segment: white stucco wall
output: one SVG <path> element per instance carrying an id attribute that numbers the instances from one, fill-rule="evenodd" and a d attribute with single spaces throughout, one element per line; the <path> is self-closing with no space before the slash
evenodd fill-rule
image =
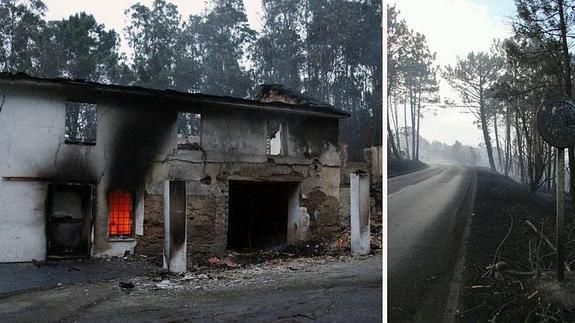
<path id="1" fill-rule="evenodd" d="M 5 97 L 4 104 L 0 113 L 0 168 L 0 176 L 4 177 L 11 176 L 41 176 L 38 172 L 42 165 L 46 165 L 54 160 L 59 141 L 57 133 L 62 127 L 57 126 L 59 119 L 64 117 L 53 98 L 41 93 L 28 96 L 9 90 L 0 88 Z M 23 182 L 0 180 L 0 262 L 16 262 L 38 260 L 44 260 L 46 256 L 45 209 L 46 194 L 48 187 L 48 183 L 31 181 Z"/>
<path id="2" fill-rule="evenodd" d="M 92 146 L 70 145 L 64 143 L 66 104 L 66 100 L 78 100 L 73 94 L 11 85 L 0 84 L 0 93 L 6 97 L 0 113 L 0 177 L 0 262 L 19 262 L 46 259 L 46 213 L 45 205 L 48 188 L 52 178 L 62 182 L 91 181 L 96 182 L 106 167 L 106 155 L 104 151 L 105 133 L 99 126 L 97 142 L 101 145 Z M 119 242 L 108 246 L 102 253 L 103 256 L 115 255 L 120 257 L 127 250 L 133 250 L 135 242 Z M 98 102 L 98 125 L 110 108 L 105 102 Z M 97 209 L 96 218 L 106 213 L 106 209 Z"/>
<path id="3" fill-rule="evenodd" d="M 6 95 L 0 116 L 0 262 L 42 260 L 46 254 L 46 237 L 45 228 L 46 216 L 45 203 L 49 182 L 56 177 L 64 181 L 87 180 L 96 185 L 94 223 L 92 234 L 92 257 L 123 256 L 126 251 L 133 252 L 138 235 L 145 234 L 143 225 L 142 190 L 136 193 L 135 210 L 135 239 L 124 241 L 109 240 L 107 234 L 107 195 L 111 185 L 110 172 L 114 144 L 122 135 L 122 119 L 139 112 L 143 106 L 153 104 L 143 100 L 138 103 L 131 98 L 119 96 L 112 98 L 99 92 L 79 93 L 68 91 L 64 88 L 47 88 L 31 85 L 24 86 L 0 81 L 0 94 Z M 301 119 L 283 114 L 260 114 L 243 110 L 216 111 L 197 107 L 202 114 L 202 151 L 176 151 L 176 129 L 160 148 L 154 168 L 148 175 L 148 190 L 155 183 L 162 183 L 167 179 L 180 179 L 190 181 L 198 181 L 208 175 L 215 179 L 221 171 L 223 162 L 257 164 L 262 167 L 267 163 L 265 125 L 267 120 L 277 118 L 288 123 L 287 156 L 274 156 L 278 171 L 285 164 L 308 165 L 311 158 L 302 156 L 301 140 L 313 143 L 310 147 L 323 147 L 323 153 L 316 157 L 324 166 L 334 166 L 322 169 L 323 176 L 310 176 L 301 183 L 301 191 L 308 191 L 318 187 L 328 195 L 339 198 L 339 157 L 335 144 L 324 143 L 323 133 L 337 134 L 337 123 L 323 123 L 319 126 L 311 121 L 300 127 Z M 95 146 L 68 145 L 64 141 L 66 105 L 67 100 L 97 103 L 97 137 Z M 304 209 L 294 204 L 290 221 L 298 221 L 300 229 L 294 236 L 299 240 L 304 239 L 309 221 Z M 15 177 L 27 177 L 27 181 L 6 180 Z M 300 135 L 295 135 L 289 132 L 297 129 Z M 196 107 L 185 106 L 181 108 L 193 110 Z M 156 195 L 164 189 L 158 185 Z M 308 146 L 304 152 L 312 151 Z"/>
<path id="4" fill-rule="evenodd" d="M 32 182 L 0 182 L 0 262 L 19 262 L 37 260 L 45 260 L 46 254 L 45 217 L 43 201 L 45 200 L 46 192 L 46 185 Z"/>

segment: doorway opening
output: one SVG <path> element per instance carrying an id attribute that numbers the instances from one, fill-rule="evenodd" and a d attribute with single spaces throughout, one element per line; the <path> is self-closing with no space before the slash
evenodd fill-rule
<path id="1" fill-rule="evenodd" d="M 91 221 L 93 209 L 93 199 L 94 189 L 93 185 L 83 184 L 51 184 L 47 201 L 47 224 L 46 228 L 47 232 L 47 258 L 88 258 L 90 255 L 91 239 Z"/>
<path id="2" fill-rule="evenodd" d="M 288 182 L 263 182 L 241 181 L 229 181 L 229 201 L 227 245 L 228 249 L 240 251 L 244 250 L 265 249 L 280 245 L 285 245 L 288 241 L 288 215 L 290 207 L 290 199 L 297 187 L 298 183 Z"/>

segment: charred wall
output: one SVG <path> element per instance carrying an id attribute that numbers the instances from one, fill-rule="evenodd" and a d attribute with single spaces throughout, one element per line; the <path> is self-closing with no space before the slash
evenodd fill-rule
<path id="1" fill-rule="evenodd" d="M 2 181 L 0 185 L 0 216 L 6 217 L 3 209 L 10 209 L 14 218 L 24 218 L 18 226 L 34 227 L 37 223 L 42 233 L 45 216 L 45 202 L 48 184 L 54 182 L 90 183 L 96 185 L 93 244 L 92 255 L 101 256 L 121 255 L 137 246 L 138 253 L 161 259 L 163 239 L 162 188 L 164 180 L 186 180 L 188 209 L 187 213 L 188 233 L 187 237 L 189 260 L 200 259 L 213 255 L 223 255 L 226 251 L 228 222 L 229 181 L 274 181 L 298 183 L 298 240 L 325 238 L 337 231 L 337 211 L 339 200 L 339 183 L 338 120 L 255 111 L 196 107 L 180 103 L 145 100 L 123 95 L 105 95 L 99 92 L 71 92 L 64 89 L 55 89 L 40 91 L 13 87 L 7 94 L 5 103 L 0 115 L 0 148 L 7 153 L 0 156 L 0 176 L 40 178 L 37 182 L 21 183 Z M 142 215 L 143 236 L 135 235 L 133 239 L 113 241 L 108 238 L 108 213 L 107 196 L 111 189 L 123 189 L 132 192 L 135 209 L 140 205 L 139 197 L 144 196 Z M 94 146 L 64 144 L 65 106 L 67 100 L 84 101 L 97 103 L 97 138 Z M 202 113 L 202 136 L 200 149 L 190 151 L 177 149 L 175 136 L 176 108 Z M 286 155 L 266 156 L 266 123 L 269 119 L 287 122 L 287 144 Z M 29 243 L 26 253 L 39 259 L 37 252 L 46 243 L 41 236 Z M 38 236 L 38 232 L 23 231 L 21 235 Z M 0 245 L 6 245 L 4 240 L 0 236 Z M 0 250 L 0 262 L 4 259 Z"/>
<path id="2" fill-rule="evenodd" d="M 157 160 L 161 160 L 172 147 L 172 139 L 178 112 L 172 109 L 166 103 L 152 100 L 143 100 L 130 97 L 122 97 L 116 99 L 102 115 L 98 129 L 102 139 L 97 145 L 101 157 L 105 166 L 102 172 L 101 180 L 98 186 L 98 215 L 95 223 L 94 254 L 109 255 L 121 253 L 125 250 L 132 250 L 140 237 L 134 234 L 134 239 L 112 240 L 108 235 L 108 206 L 107 201 L 109 193 L 114 190 L 122 190 L 130 193 L 133 200 L 134 214 L 137 206 L 142 202 L 138 198 L 145 198 L 145 185 L 155 166 Z M 146 201 L 144 200 L 143 220 L 134 215 L 134 221 L 144 221 L 146 217 Z M 144 222 L 144 234 L 146 224 Z"/>
<path id="3" fill-rule="evenodd" d="M 149 259 L 153 263 L 159 266 L 162 265 L 164 241 L 163 207 L 163 195 L 159 194 L 150 194 L 146 193 L 144 197 L 144 221 L 143 225 L 145 234 L 138 238 L 138 241 L 134 251 L 136 255 L 142 255 Z"/>

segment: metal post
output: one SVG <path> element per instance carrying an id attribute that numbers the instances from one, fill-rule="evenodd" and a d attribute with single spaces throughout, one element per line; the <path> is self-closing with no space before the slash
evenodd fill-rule
<path id="1" fill-rule="evenodd" d="M 557 164 L 556 171 L 557 182 L 556 195 L 556 230 L 557 252 L 557 281 L 564 281 L 564 188 L 565 184 L 564 177 L 564 148 L 557 148 L 556 155 L 556 160 Z"/>

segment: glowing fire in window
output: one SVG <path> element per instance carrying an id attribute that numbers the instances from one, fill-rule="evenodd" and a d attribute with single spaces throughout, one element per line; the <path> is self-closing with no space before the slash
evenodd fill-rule
<path id="1" fill-rule="evenodd" d="M 132 219 L 131 215 L 132 207 L 132 203 L 131 194 L 128 192 L 120 190 L 116 190 L 109 193 L 109 236 L 131 235 L 132 231 Z"/>

